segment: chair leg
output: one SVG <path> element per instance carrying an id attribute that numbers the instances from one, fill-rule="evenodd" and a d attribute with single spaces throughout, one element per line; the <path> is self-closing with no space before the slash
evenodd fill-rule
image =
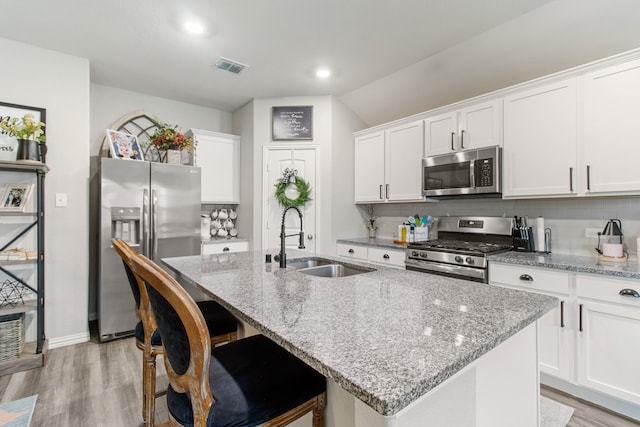
<path id="1" fill-rule="evenodd" d="M 326 406 L 326 393 L 323 393 L 316 398 L 316 404 L 313 409 L 312 414 L 312 427 L 324 427 L 324 414 Z"/>
<path id="2" fill-rule="evenodd" d="M 145 358 L 143 377 L 144 384 L 143 385 L 143 396 L 144 400 L 143 404 L 144 412 L 143 416 L 146 427 L 154 427 L 155 403 L 156 375 L 156 356 L 149 353 Z"/>

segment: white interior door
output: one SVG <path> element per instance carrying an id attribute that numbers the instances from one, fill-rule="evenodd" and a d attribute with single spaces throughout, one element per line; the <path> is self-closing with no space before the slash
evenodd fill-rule
<path id="1" fill-rule="evenodd" d="M 317 204 L 316 167 L 316 148 L 267 148 L 265 152 L 265 172 L 264 211 L 265 224 L 263 238 L 263 249 L 279 248 L 282 217 L 284 209 L 278 202 L 275 196 L 275 187 L 278 180 L 283 177 L 283 173 L 287 168 L 297 170 L 297 175 L 309 183 L 311 190 L 311 201 L 300 207 L 303 217 L 303 225 L 305 250 L 312 253 L 316 252 L 316 208 Z M 285 219 L 285 234 L 295 234 L 286 238 L 286 248 L 298 249 L 299 242 L 300 220 L 295 210 L 291 209 Z"/>

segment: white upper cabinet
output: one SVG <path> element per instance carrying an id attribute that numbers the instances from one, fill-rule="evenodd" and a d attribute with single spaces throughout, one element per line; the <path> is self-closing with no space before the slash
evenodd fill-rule
<path id="1" fill-rule="evenodd" d="M 385 133 L 386 141 L 385 154 L 386 162 L 385 166 L 386 176 L 385 197 L 390 201 L 406 201 L 422 199 L 421 182 L 421 169 L 423 153 L 424 130 L 422 120 L 387 129 Z"/>
<path id="2" fill-rule="evenodd" d="M 619 194 L 640 193 L 640 174 L 638 170 L 638 161 L 640 157 L 640 134 L 638 124 L 640 120 L 640 60 L 635 60 L 627 63 L 606 68 L 583 76 L 584 96 L 584 109 L 582 151 L 582 165 L 580 173 L 584 175 L 583 188 L 585 195 Z"/>
<path id="3" fill-rule="evenodd" d="M 196 166 L 201 167 L 201 203 L 239 203 L 240 196 L 239 192 L 240 178 L 240 137 L 238 136 L 196 129 L 189 130 L 197 143 L 194 157 Z"/>
<path id="4" fill-rule="evenodd" d="M 355 202 L 379 202 L 384 200 L 384 180 L 385 158 L 385 138 L 384 131 L 380 131 L 369 134 L 355 137 Z"/>
<path id="5" fill-rule="evenodd" d="M 422 199 L 421 190 L 421 165 L 423 153 L 423 121 L 417 121 L 355 137 L 355 202 L 416 201 Z"/>
<path id="6" fill-rule="evenodd" d="M 429 156 L 450 153 L 465 150 L 498 145 L 502 145 L 502 100 L 493 100 L 488 102 L 474 105 L 450 112 L 425 119 L 425 156 Z"/>
<path id="7" fill-rule="evenodd" d="M 504 99 L 503 181 L 503 197 L 529 197 L 574 196 L 577 191 L 576 177 L 577 137 L 577 86 L 575 78 L 512 94 Z"/>

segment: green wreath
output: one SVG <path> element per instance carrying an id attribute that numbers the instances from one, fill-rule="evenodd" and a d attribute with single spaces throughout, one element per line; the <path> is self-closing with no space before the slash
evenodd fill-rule
<path id="1" fill-rule="evenodd" d="M 279 179 L 276 185 L 276 190 L 275 195 L 278 201 L 283 207 L 296 206 L 301 206 L 311 200 L 310 195 L 311 189 L 309 183 L 296 175 L 295 180 L 292 184 L 288 177 Z M 291 184 L 295 185 L 299 194 L 296 199 L 291 199 L 286 196 L 285 191 Z"/>

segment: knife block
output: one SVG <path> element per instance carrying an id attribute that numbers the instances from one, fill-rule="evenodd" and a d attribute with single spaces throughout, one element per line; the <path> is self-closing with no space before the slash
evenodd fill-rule
<path id="1" fill-rule="evenodd" d="M 515 251 L 528 252 L 536 252 L 534 237 L 532 227 L 527 227 L 523 229 L 527 237 L 528 238 L 524 238 L 519 236 L 519 230 L 514 230 L 513 243 L 513 248 Z M 518 232 L 518 236 L 514 235 Z"/>

